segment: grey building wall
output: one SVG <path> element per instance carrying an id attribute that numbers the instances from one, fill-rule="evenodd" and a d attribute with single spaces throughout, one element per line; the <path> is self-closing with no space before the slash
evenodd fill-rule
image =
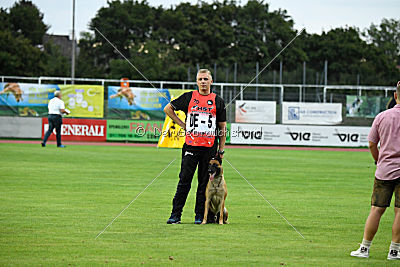
<path id="1" fill-rule="evenodd" d="M 63 56 L 70 60 L 71 60 L 72 40 L 71 41 L 68 35 L 53 35 L 45 34 L 43 37 L 43 43 L 45 44 L 49 42 L 51 42 L 56 45 L 60 47 L 61 52 Z M 79 48 L 77 44 L 76 47 L 76 57 L 80 56 L 79 55 Z"/>

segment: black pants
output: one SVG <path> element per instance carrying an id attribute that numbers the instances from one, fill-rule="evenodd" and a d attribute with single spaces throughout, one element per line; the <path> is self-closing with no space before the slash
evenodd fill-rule
<path id="1" fill-rule="evenodd" d="M 216 152 L 216 147 L 211 148 L 203 151 L 196 151 L 190 150 L 184 146 L 182 150 L 182 155 L 181 170 L 179 176 L 179 180 L 174 198 L 173 199 L 173 205 L 172 214 L 179 216 L 181 216 L 182 211 L 186 201 L 188 194 L 190 190 L 192 181 L 195 171 L 198 165 L 198 184 L 196 196 L 195 213 L 197 215 L 203 216 L 204 212 L 205 198 L 205 191 L 208 181 L 208 176 L 207 172 L 208 168 L 208 164 L 211 158 L 215 156 Z"/>
<path id="2" fill-rule="evenodd" d="M 57 146 L 61 146 L 61 133 L 62 117 L 61 115 L 49 114 L 48 118 L 49 126 L 48 130 L 45 135 L 43 141 L 43 142 L 45 145 L 47 141 L 54 129 L 55 127 L 56 131 Z"/>

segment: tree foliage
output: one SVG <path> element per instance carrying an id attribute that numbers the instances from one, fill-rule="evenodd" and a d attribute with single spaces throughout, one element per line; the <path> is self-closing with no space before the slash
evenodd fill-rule
<path id="1" fill-rule="evenodd" d="M 0 9 L 0 47 L 2 48 L 0 51 L 0 72 L 4 75 L 36 76 L 41 74 L 44 70 L 44 53 L 31 42 L 35 41 L 37 45 L 39 30 L 34 28 L 35 27 L 41 28 L 44 24 L 39 23 L 43 17 L 35 6 L 30 2 L 22 1 L 14 4 L 9 13 L 4 9 Z M 17 16 L 21 16 L 18 20 Z"/>
<path id="2" fill-rule="evenodd" d="M 241 72 L 253 74 L 256 61 L 262 66 L 268 62 L 289 42 L 299 33 L 293 28 L 294 22 L 285 10 L 270 11 L 268 4 L 261 1 L 251 0 L 241 7 L 234 1 L 215 2 L 211 3 L 199 2 L 195 5 L 184 3 L 165 9 L 161 7 L 156 8 L 148 5 L 146 1 L 127 0 L 122 2 L 118 1 L 109 2 L 109 6 L 100 9 L 95 18 L 91 21 L 90 29 L 94 31 L 94 36 L 84 38 L 85 49 L 81 54 L 90 53 L 97 67 L 108 77 L 116 78 L 127 77 L 143 79 L 95 29 L 100 31 L 136 66 L 143 71 L 149 79 L 162 80 L 186 79 L 188 67 L 217 65 L 221 68 L 228 68 L 237 63 Z M 364 77 L 362 81 L 369 84 L 390 84 L 397 74 L 396 67 L 390 60 L 393 56 L 393 45 L 389 46 L 394 39 L 393 35 L 400 32 L 393 20 L 388 21 L 384 20 L 378 29 L 370 30 L 374 45 L 367 43 L 358 29 L 352 27 L 334 29 L 320 35 L 303 33 L 270 67 L 276 70 L 279 66 L 278 61 L 283 60 L 286 71 L 295 70 L 305 61 L 307 66 L 323 72 L 325 59 L 329 62 L 329 83 L 355 83 L 356 75 Z M 377 41 L 383 34 L 387 40 L 385 45 Z M 392 32 L 389 36 L 385 32 Z"/>
<path id="3" fill-rule="evenodd" d="M 10 10 L 0 9 L 0 45 L 2 48 L 0 51 L 0 73 L 5 75 L 33 76 L 62 74 L 66 70 L 56 70 L 60 64 L 65 64 L 65 58 L 61 58 L 59 54 L 52 53 L 58 49 L 54 47 L 47 53 L 43 45 L 43 37 L 49 27 L 43 23 L 43 15 L 35 5 L 31 1 L 21 0 L 13 5 Z"/>
<path id="4" fill-rule="evenodd" d="M 384 52 L 390 59 L 394 61 L 398 64 L 400 64 L 400 20 L 390 19 L 383 19 L 380 25 L 374 25 L 373 23 L 367 31 L 369 39 L 373 44 L 379 48 L 384 51 Z"/>
<path id="5" fill-rule="evenodd" d="M 10 24 L 11 22 L 13 32 L 19 33 L 26 38 L 30 40 L 33 45 L 42 44 L 43 35 L 45 34 L 49 27 L 43 23 L 43 15 L 35 5 L 30 1 L 22 0 L 19 2 L 15 3 L 13 7 L 10 9 L 9 16 Z"/>
<path id="6" fill-rule="evenodd" d="M 46 58 L 45 65 L 44 67 L 45 71 L 44 75 L 49 76 L 58 77 L 62 77 L 66 76 L 70 74 L 70 64 L 67 59 L 62 54 L 60 50 L 60 47 L 50 41 L 44 45 L 44 49 L 46 52 Z"/>
<path id="7" fill-rule="evenodd" d="M 110 2 L 108 7 L 101 8 L 89 26 L 95 33 L 93 37 L 87 36 L 83 39 L 85 48 L 95 50 L 94 54 L 96 65 L 113 78 L 118 78 L 120 70 L 125 74 L 132 71 L 122 71 L 122 65 L 130 69 L 129 64 L 117 63 L 123 57 L 100 35 L 103 34 L 128 58 L 133 62 L 140 62 L 146 71 L 157 74 L 155 79 L 172 79 L 171 74 L 175 77 L 186 77 L 186 66 L 205 66 L 215 63 L 221 67 L 226 67 L 236 63 L 240 64 L 244 70 L 254 66 L 256 61 L 267 62 L 277 53 L 296 35 L 291 18 L 282 10 L 270 12 L 268 4 L 254 0 L 248 1 L 246 5 L 240 6 L 233 1 L 215 2 L 211 4 L 200 2 L 195 5 L 184 3 L 167 9 L 150 7 L 145 1 L 140 2 L 130 0 L 122 2 L 116 1 Z M 299 48 L 290 48 L 287 52 L 287 66 L 293 66 L 297 60 L 305 60 L 308 56 Z M 153 63 L 149 66 L 142 62 Z M 142 48 L 151 46 L 151 50 Z M 82 53 L 90 52 L 85 49 Z M 136 76 L 134 71 L 131 75 Z"/>
<path id="8" fill-rule="evenodd" d="M 32 46 L 29 40 L 21 36 L 14 36 L 10 31 L 6 30 L 4 31 L 0 31 L 0 47 L 3 47 L 0 51 L 0 73 L 7 75 L 31 76 L 35 76 L 39 75 L 43 72 L 44 68 L 43 61 L 43 53 L 36 47 Z"/>

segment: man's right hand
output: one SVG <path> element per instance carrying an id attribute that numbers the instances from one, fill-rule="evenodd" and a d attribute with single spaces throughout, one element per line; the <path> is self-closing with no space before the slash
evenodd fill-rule
<path id="1" fill-rule="evenodd" d="M 186 125 L 176 114 L 173 107 L 172 107 L 171 103 L 170 103 L 166 105 L 164 109 L 165 114 L 168 116 L 177 124 L 183 129 L 186 131 Z"/>
<path id="2" fill-rule="evenodd" d="M 68 114 L 66 115 L 70 114 L 70 111 L 68 109 L 60 109 L 61 114 Z"/>

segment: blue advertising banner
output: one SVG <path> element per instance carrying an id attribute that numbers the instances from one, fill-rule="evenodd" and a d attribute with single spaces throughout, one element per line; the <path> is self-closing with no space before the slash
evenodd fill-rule
<path id="1" fill-rule="evenodd" d="M 54 91 L 60 89 L 58 85 L 50 84 L 11 83 L 0 83 L 0 116 L 32 116 L 34 117 L 47 115 L 47 106 L 50 99 L 54 97 Z"/>
<path id="2" fill-rule="evenodd" d="M 163 109 L 171 100 L 190 90 L 174 89 L 166 89 L 144 88 L 130 87 L 108 86 L 108 107 L 107 118 L 136 120 L 164 120 L 165 116 Z"/>
<path id="3" fill-rule="evenodd" d="M 0 105 L 5 106 L 47 106 L 49 100 L 54 97 L 54 90 L 60 90 L 58 85 L 35 84 L 23 83 L 0 83 Z"/>
<path id="4" fill-rule="evenodd" d="M 118 86 L 108 86 L 108 107 L 112 108 L 130 110 L 157 110 L 162 111 L 164 107 L 168 104 L 171 98 L 169 91 L 166 89 L 159 89 L 157 90 L 153 88 L 122 88 Z"/>

